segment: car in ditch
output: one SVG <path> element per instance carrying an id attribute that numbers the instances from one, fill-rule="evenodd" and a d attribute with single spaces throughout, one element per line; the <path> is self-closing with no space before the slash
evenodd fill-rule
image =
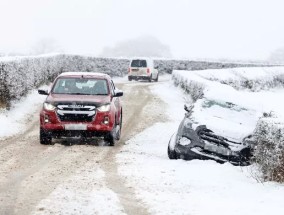
<path id="1" fill-rule="evenodd" d="M 250 164 L 250 159 L 251 159 L 254 146 L 253 136 L 250 135 L 244 138 L 242 142 L 237 142 L 229 138 L 218 135 L 204 125 L 196 125 L 192 122 L 191 117 L 193 106 L 189 106 L 185 105 L 186 114 L 184 118 L 180 124 L 177 132 L 173 134 L 169 141 L 168 148 L 167 152 L 170 159 L 178 159 L 191 160 L 195 159 L 206 160 L 214 160 L 220 163 L 230 162 L 231 164 L 236 165 L 244 166 Z"/>
<path id="2" fill-rule="evenodd" d="M 102 73 L 80 72 L 66 72 L 59 75 L 53 82 L 50 92 L 46 90 L 38 90 L 38 94 L 47 95 L 47 97 L 40 112 L 40 144 L 52 144 L 52 138 L 77 137 L 90 138 L 97 137 L 101 137 L 112 146 L 120 139 L 122 123 L 122 105 L 119 97 L 124 96 L 122 91 L 116 88 L 110 76 Z"/>
<path id="3" fill-rule="evenodd" d="M 131 60 L 128 70 L 128 79 L 129 81 L 136 80 L 146 80 L 150 82 L 153 80 L 156 82 L 157 82 L 159 77 L 159 73 L 157 69 L 154 66 L 154 62 L 152 59 L 148 58 L 136 58 Z"/>

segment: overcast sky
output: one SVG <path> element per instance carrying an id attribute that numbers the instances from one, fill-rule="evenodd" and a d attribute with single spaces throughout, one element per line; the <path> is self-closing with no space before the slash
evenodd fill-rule
<path id="1" fill-rule="evenodd" d="M 29 52 L 36 42 L 46 38 L 54 40 L 65 52 L 83 54 L 99 55 L 105 46 L 112 47 L 118 42 L 146 35 L 154 36 L 170 47 L 173 56 L 177 58 L 219 58 L 242 59 L 266 59 L 273 50 L 284 46 L 284 1 L 278 0 L 0 0 L 0 52 Z"/>

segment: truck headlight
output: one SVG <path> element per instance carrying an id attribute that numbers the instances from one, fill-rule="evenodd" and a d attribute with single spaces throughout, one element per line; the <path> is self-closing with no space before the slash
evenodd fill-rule
<path id="1" fill-rule="evenodd" d="M 43 108 L 48 111 L 52 111 L 55 110 L 56 107 L 53 105 L 49 103 L 44 102 L 46 103 L 43 104 Z"/>
<path id="2" fill-rule="evenodd" d="M 102 112 L 106 112 L 110 111 L 110 104 L 107 104 L 103 105 L 97 108 L 98 111 Z"/>

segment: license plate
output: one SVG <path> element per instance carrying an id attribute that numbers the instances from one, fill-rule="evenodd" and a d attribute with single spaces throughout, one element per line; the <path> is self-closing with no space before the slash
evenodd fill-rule
<path id="1" fill-rule="evenodd" d="M 65 126 L 65 130 L 87 130 L 87 125 L 85 124 L 66 124 Z"/>

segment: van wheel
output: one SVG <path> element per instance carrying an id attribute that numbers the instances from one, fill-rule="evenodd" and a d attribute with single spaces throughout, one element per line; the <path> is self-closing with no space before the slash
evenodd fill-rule
<path id="1" fill-rule="evenodd" d="M 158 82 L 159 75 L 157 73 L 157 79 L 156 77 L 155 82 Z"/>
<path id="2" fill-rule="evenodd" d="M 45 129 L 40 128 L 40 144 L 47 145 L 51 145 L 52 143 L 52 137 L 45 131 L 43 130 Z"/>
<path id="3" fill-rule="evenodd" d="M 151 82 L 152 82 L 152 74 L 151 74 L 148 81 Z"/>

